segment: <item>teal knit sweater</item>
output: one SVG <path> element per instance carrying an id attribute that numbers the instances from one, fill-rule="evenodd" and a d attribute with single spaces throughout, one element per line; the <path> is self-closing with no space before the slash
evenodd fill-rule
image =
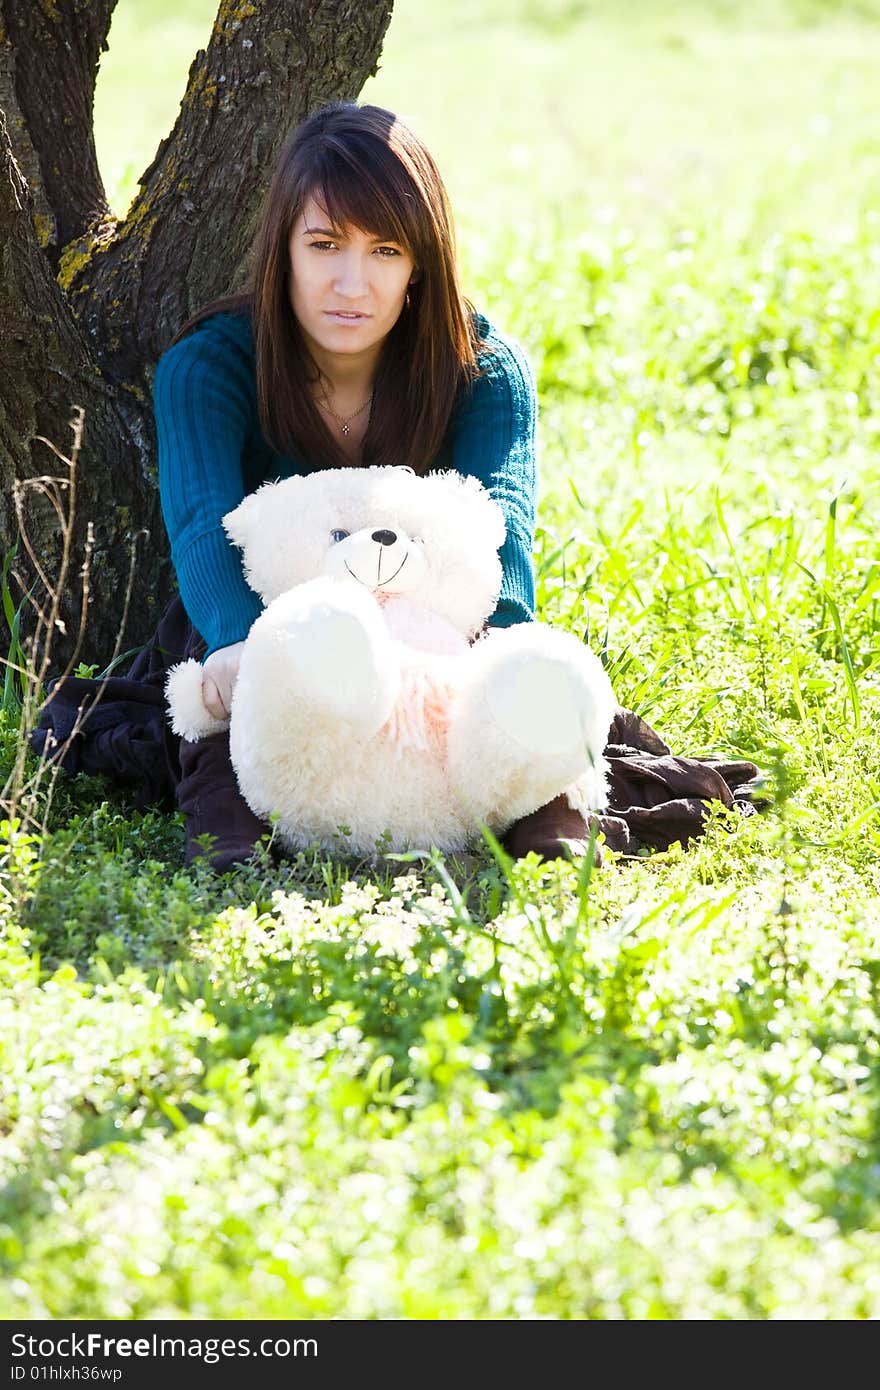
<path id="1" fill-rule="evenodd" d="M 261 432 L 258 415 L 254 344 L 248 316 L 219 312 L 161 355 L 155 375 L 154 400 L 159 446 L 159 489 L 180 594 L 187 614 L 212 651 L 245 638 L 262 605 L 244 579 L 239 551 L 227 540 L 221 518 L 264 482 L 311 471 L 305 459 L 281 456 L 270 449 Z M 533 375 L 521 349 L 477 316 L 478 330 L 489 351 L 479 357 L 484 373 L 459 393 L 441 451 L 431 467 L 449 468 L 481 480 L 503 510 L 508 534 L 500 555 L 504 575 L 500 598 L 490 623 L 503 627 L 534 618 L 533 546 L 536 482 L 535 443 L 536 397 Z"/>

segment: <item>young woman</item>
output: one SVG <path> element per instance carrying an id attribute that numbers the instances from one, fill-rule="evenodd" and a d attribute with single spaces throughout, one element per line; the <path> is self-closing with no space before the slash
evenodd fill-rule
<path id="1" fill-rule="evenodd" d="M 322 108 L 296 130 L 279 157 L 258 231 L 250 289 L 209 306 L 191 321 L 160 360 L 154 377 L 161 499 L 182 603 L 204 650 L 203 697 L 217 718 L 229 712 L 243 640 L 261 607 L 222 528 L 221 518 L 264 481 L 318 468 L 388 464 L 424 471 L 448 467 L 481 479 L 504 511 L 508 534 L 501 553 L 504 585 L 491 624 L 508 625 L 534 619 L 533 543 L 536 481 L 534 380 L 522 351 L 473 310 L 460 289 L 448 200 L 434 161 L 425 146 L 397 117 L 379 108 L 345 103 Z M 241 799 L 229 758 L 228 735 L 181 745 L 177 799 L 187 822 L 187 862 L 206 852 L 218 871 L 247 858 L 266 829 Z M 560 798 L 513 827 L 505 839 L 510 852 L 559 856 L 589 839 L 585 821 Z"/>

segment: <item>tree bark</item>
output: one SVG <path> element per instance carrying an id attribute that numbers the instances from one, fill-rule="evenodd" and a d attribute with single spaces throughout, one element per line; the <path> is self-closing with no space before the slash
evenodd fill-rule
<path id="1" fill-rule="evenodd" d="M 78 537 L 89 520 L 96 527 L 92 593 L 83 659 L 100 661 L 112 650 L 133 539 L 143 529 L 150 533 L 141 547 L 126 645 L 145 639 L 174 586 L 156 498 L 151 382 L 156 359 L 186 318 L 202 304 L 241 285 L 261 201 L 273 163 L 286 135 L 308 112 L 330 100 L 354 99 L 376 65 L 391 13 L 391 0 L 221 0 L 208 48 L 196 54 L 176 123 L 140 181 L 140 191 L 121 223 L 110 215 L 94 151 L 92 105 L 97 67 L 116 0 L 0 0 L 0 157 L 0 328 L 4 347 L 0 389 L 0 464 L 4 501 L 0 509 L 0 550 L 7 551 L 17 534 L 10 500 L 13 480 L 45 472 L 53 457 L 35 438 L 43 434 L 65 452 L 70 442 L 69 420 L 77 404 L 87 411 L 78 474 Z M 48 569 L 57 562 L 58 526 L 37 507 L 27 519 Z"/>
<path id="2" fill-rule="evenodd" d="M 39 437 L 51 440 L 63 453 L 70 449 L 73 406 L 82 405 L 86 414 L 85 440 L 79 463 L 75 550 L 82 556 L 87 523 L 92 522 L 95 541 L 86 659 L 112 650 L 120 618 L 116 598 L 126 581 L 134 535 L 145 527 L 153 538 L 161 535 L 155 489 L 145 487 L 137 443 L 119 407 L 119 391 L 103 379 L 38 242 L 33 225 L 33 203 L 11 148 L 6 125 L 0 112 L 0 243 L 4 248 L 0 271 L 0 318 L 3 340 L 3 370 L 0 376 L 0 462 L 3 472 L 0 536 L 4 552 L 15 544 L 18 527 L 13 501 L 14 481 L 41 474 L 58 475 L 57 460 Z M 60 562 L 60 533 L 55 514 L 35 501 L 26 511 L 29 539 L 49 574 L 57 574 Z M 154 541 L 152 552 L 142 547 L 138 575 L 141 590 L 168 592 L 167 565 Z M 77 628 L 83 587 L 75 580 L 61 605 L 66 630 L 56 634 L 58 660 L 65 657 Z M 18 562 L 28 589 L 34 577 L 20 552 Z M 156 603 L 148 606 L 147 624 L 155 617 Z M 44 595 L 37 589 L 36 602 L 43 603 Z"/>

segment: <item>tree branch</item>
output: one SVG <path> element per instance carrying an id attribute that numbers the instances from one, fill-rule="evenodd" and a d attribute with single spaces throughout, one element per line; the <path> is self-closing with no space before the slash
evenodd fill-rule
<path id="1" fill-rule="evenodd" d="M 10 131 L 16 152 L 39 201 L 42 197 L 55 222 L 40 239 L 57 261 L 57 249 L 83 234 L 91 224 L 108 219 L 109 210 L 96 156 L 92 120 L 94 92 L 100 55 L 104 49 L 116 0 L 0 0 L 0 28 L 14 57 L 9 76 L 14 93 L 15 111 Z M 40 181 L 35 180 L 35 167 L 39 167 Z"/>
<path id="2" fill-rule="evenodd" d="M 61 268 L 61 281 L 102 365 L 112 380 L 133 382 L 142 379 L 145 362 L 152 364 L 188 315 L 205 302 L 238 286 L 243 280 L 259 208 L 271 167 L 290 128 L 316 107 L 333 99 L 354 99 L 376 65 L 391 14 L 391 0 L 221 0 L 208 49 L 197 53 L 176 124 L 142 177 L 141 188 L 123 225 L 75 247 Z"/>

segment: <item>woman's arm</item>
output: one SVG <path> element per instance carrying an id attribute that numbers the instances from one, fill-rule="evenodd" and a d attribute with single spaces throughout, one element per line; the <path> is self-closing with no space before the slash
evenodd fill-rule
<path id="1" fill-rule="evenodd" d="M 169 349 L 159 360 L 154 381 L 154 404 L 158 436 L 160 497 L 181 597 L 190 620 L 207 643 L 208 653 L 243 640 L 261 609 L 261 602 L 244 579 L 240 557 L 223 530 L 222 517 L 241 502 L 244 495 L 242 454 L 252 415 L 253 381 L 247 358 L 210 325 L 196 331 Z"/>
<path id="2" fill-rule="evenodd" d="M 482 375 L 468 387 L 454 417 L 452 429 L 452 462 L 456 471 L 480 479 L 503 510 L 508 534 L 500 552 L 503 574 L 500 600 L 489 622 L 496 627 L 534 620 L 535 586 L 532 556 L 534 541 L 537 478 L 535 441 L 537 405 L 534 377 L 524 353 L 517 344 L 490 330 L 485 341 L 492 351 L 481 356 Z"/>

